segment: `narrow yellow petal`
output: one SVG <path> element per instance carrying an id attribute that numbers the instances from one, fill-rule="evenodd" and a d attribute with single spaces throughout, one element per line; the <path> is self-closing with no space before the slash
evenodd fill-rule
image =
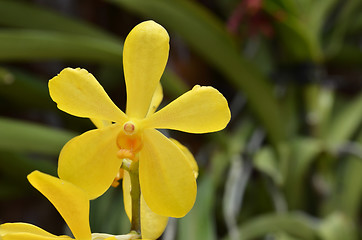
<path id="1" fill-rule="evenodd" d="M 230 120 L 231 116 L 227 101 L 222 94 L 212 87 L 205 87 L 195 86 L 193 89 L 187 92 L 157 112 L 143 120 L 143 126 L 147 128 L 173 129 L 193 133 L 203 133 L 219 131 L 226 127 L 226 126 Z"/>
<path id="2" fill-rule="evenodd" d="M 28 179 L 31 184 L 39 191 L 51 202 L 61 215 L 68 225 L 76 239 L 82 239 L 86 240 L 91 239 L 91 233 L 89 223 L 89 200 L 84 192 L 79 188 L 68 182 L 52 176 L 42 173 L 38 171 L 35 171 L 28 175 Z"/>
<path id="3" fill-rule="evenodd" d="M 146 238 L 152 239 L 156 239 L 161 236 L 165 229 L 167 225 L 168 221 L 168 217 L 159 215 L 151 211 L 151 210 L 147 205 L 142 194 L 141 195 L 141 231 L 143 239 Z M 131 189 L 131 185 L 129 173 L 125 170 L 123 181 L 123 195 L 125 210 L 128 217 L 131 222 L 132 216 L 132 207 L 130 191 Z"/>
<path id="4" fill-rule="evenodd" d="M 158 239 L 162 234 L 164 232 L 168 222 L 168 217 L 166 216 L 159 215 L 153 212 L 148 206 L 144 199 L 143 195 L 141 195 L 141 227 L 142 239 Z"/>
<path id="5" fill-rule="evenodd" d="M 92 118 L 90 119 L 95 126 L 100 129 L 101 128 L 107 127 L 108 126 L 112 124 L 112 122 L 107 120 L 103 120 Z"/>
<path id="6" fill-rule="evenodd" d="M 130 191 L 131 193 L 131 182 L 129 174 L 127 171 L 124 171 L 122 186 L 123 188 L 123 198 L 125 210 L 128 217 L 131 223 L 132 215 L 132 201 Z"/>
<path id="7" fill-rule="evenodd" d="M 183 217 L 192 207 L 194 203 L 196 195 L 196 183 L 191 166 L 182 151 L 172 142 L 155 129 L 144 129 L 144 146 L 140 152 L 139 169 L 141 191 L 147 204 L 152 211 L 160 215 L 174 217 Z"/>
<path id="8" fill-rule="evenodd" d="M 114 235 L 103 233 L 93 233 L 92 236 L 92 240 L 116 240 L 119 239 L 114 236 Z M 127 238 L 119 238 L 122 239 L 129 239 Z M 124 234 L 122 237 L 125 236 Z"/>
<path id="9" fill-rule="evenodd" d="M 73 238 L 66 236 L 53 236 L 55 237 L 47 236 L 37 235 L 35 234 L 23 232 L 24 233 L 14 233 L 8 234 L 2 237 L 1 239 L 4 240 L 69 240 L 73 239 Z"/>
<path id="10" fill-rule="evenodd" d="M 63 148 L 59 156 L 58 169 L 58 174 L 60 178 L 72 183 L 85 191 L 90 199 L 96 198 L 104 193 L 109 188 L 117 174 L 121 164 L 121 160 L 117 156 L 118 148 L 116 142 L 117 135 L 121 130 L 122 126 L 118 124 L 113 124 L 105 128 L 92 130 L 85 133 L 70 140 Z"/>
<path id="11" fill-rule="evenodd" d="M 174 139 L 170 138 L 171 141 L 176 144 L 185 155 L 187 160 L 191 167 L 193 171 L 195 178 L 196 179 L 197 179 L 199 170 L 197 163 L 193 155 L 187 147 L 181 144 L 181 143 Z"/>
<path id="12" fill-rule="evenodd" d="M 28 233 L 41 236 L 50 237 L 58 237 L 34 225 L 27 223 L 6 223 L 1 225 L 0 226 L 0 238 L 7 234 L 22 233 Z"/>
<path id="13" fill-rule="evenodd" d="M 49 82 L 49 89 L 51 98 L 57 103 L 58 108 L 70 114 L 80 117 L 102 119 L 117 122 L 126 122 L 127 117 L 112 101 L 99 83 L 92 74 L 88 73 L 87 70 L 78 68 L 77 69 L 67 68 L 59 73 L 56 77 L 52 78 Z"/>
<path id="14" fill-rule="evenodd" d="M 163 97 L 163 89 L 161 84 L 159 82 L 158 86 L 155 91 L 152 98 L 150 106 L 148 112 L 146 116 L 147 116 L 154 113 L 157 109 L 162 101 Z"/>
<path id="15" fill-rule="evenodd" d="M 167 62 L 169 49 L 169 37 L 167 31 L 160 25 L 152 21 L 145 21 L 134 27 L 127 37 L 124 44 L 123 59 L 124 70 L 127 94 L 127 115 L 131 117 L 140 119 L 144 118 L 148 111 L 153 95 L 162 75 Z"/>

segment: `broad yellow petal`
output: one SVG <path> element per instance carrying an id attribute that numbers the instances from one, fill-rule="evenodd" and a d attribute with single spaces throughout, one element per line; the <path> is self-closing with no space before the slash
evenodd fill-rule
<path id="1" fill-rule="evenodd" d="M 146 238 L 152 239 L 156 239 L 161 236 L 165 229 L 167 225 L 168 221 L 168 217 L 159 215 L 151 211 L 151 210 L 147 205 L 141 193 L 141 231 L 143 239 Z M 131 185 L 129 173 L 125 170 L 123 181 L 123 195 L 125 210 L 128 217 L 131 222 L 132 216 L 132 207 L 130 191 L 131 189 Z"/>
<path id="2" fill-rule="evenodd" d="M 154 113 L 157 109 L 162 101 L 163 97 L 163 89 L 161 84 L 159 82 L 158 86 L 155 91 L 152 98 L 150 106 L 148 112 L 146 116 L 147 116 Z"/>
<path id="3" fill-rule="evenodd" d="M 26 233 L 27 233 L 40 236 L 49 237 L 58 237 L 34 225 L 27 223 L 6 223 L 1 225 L 0 226 L 0 238 L 7 234 Z"/>
<path id="4" fill-rule="evenodd" d="M 31 184 L 39 191 L 51 202 L 61 215 L 68 225 L 76 239 L 82 239 L 86 240 L 91 239 L 91 233 L 89 223 L 89 200 L 84 192 L 79 188 L 72 184 L 68 182 L 52 176 L 42 173 L 38 171 L 35 171 L 28 175 L 28 179 Z"/>
<path id="5" fill-rule="evenodd" d="M 219 131 L 226 127 L 226 126 L 230 120 L 231 116 L 227 101 L 222 94 L 212 87 L 205 87 L 195 86 L 193 89 L 187 92 L 157 112 L 143 120 L 144 127 L 155 128 L 180 130 L 181 131 L 193 133 L 203 133 Z"/>
<path id="6" fill-rule="evenodd" d="M 185 156 L 179 148 L 162 134 L 156 130 L 152 129 L 144 129 L 144 146 L 140 152 L 139 167 L 140 185 L 143 196 L 147 204 L 152 211 L 160 215 L 174 217 L 183 217 L 192 207 L 194 203 L 196 195 L 196 183 L 192 169 Z"/>
<path id="7" fill-rule="evenodd" d="M 127 117 L 112 101 L 99 83 L 92 74 L 88 73 L 87 70 L 78 68 L 77 69 L 67 68 L 59 73 L 56 77 L 52 78 L 49 82 L 49 89 L 51 98 L 57 103 L 58 108 L 68 113 L 79 117 L 83 117 L 101 119 L 117 122 L 126 122 Z"/>
<path id="8" fill-rule="evenodd" d="M 131 117 L 140 119 L 144 118 L 148 111 L 153 95 L 162 75 L 167 62 L 169 49 L 169 37 L 167 31 L 160 25 L 152 21 L 145 21 L 134 27 L 127 37 L 124 44 L 123 58 L 123 62 L 127 94 L 127 115 Z"/>
<path id="9" fill-rule="evenodd" d="M 193 155 L 187 147 L 181 144 L 181 143 L 174 139 L 170 138 L 169 140 L 170 140 L 177 145 L 184 154 L 185 154 L 186 158 L 192 169 L 195 177 L 195 179 L 197 179 L 199 170 L 197 163 Z"/>
<path id="10" fill-rule="evenodd" d="M 113 124 L 105 128 L 92 130 L 85 133 L 70 140 L 63 148 L 59 156 L 58 169 L 58 174 L 60 178 L 70 182 L 84 190 L 88 195 L 89 199 L 94 199 L 101 195 L 109 188 L 118 172 L 122 161 L 117 156 L 118 148 L 116 142 L 117 135 L 121 130 L 122 126 L 118 124 Z"/>

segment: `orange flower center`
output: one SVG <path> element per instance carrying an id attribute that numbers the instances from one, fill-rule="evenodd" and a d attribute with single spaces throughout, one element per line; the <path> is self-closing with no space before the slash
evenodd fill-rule
<path id="1" fill-rule="evenodd" d="M 120 150 L 117 154 L 118 157 L 122 159 L 125 158 L 130 159 L 134 161 L 135 159 L 135 155 L 141 150 L 142 146 L 142 135 L 140 132 L 136 123 L 132 121 L 129 121 L 123 124 L 123 130 L 118 134 L 117 139 L 117 144 Z"/>

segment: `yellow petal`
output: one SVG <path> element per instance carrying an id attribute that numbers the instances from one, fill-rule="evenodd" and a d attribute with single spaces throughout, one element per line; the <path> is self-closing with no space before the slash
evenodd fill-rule
<path id="1" fill-rule="evenodd" d="M 150 106 L 148 112 L 146 116 L 147 116 L 154 113 L 155 112 L 162 101 L 163 97 L 163 91 L 162 86 L 159 82 L 158 86 L 155 91 L 152 98 Z"/>
<path id="2" fill-rule="evenodd" d="M 92 236 L 92 240 L 117 240 L 117 239 L 114 235 L 102 233 L 93 233 Z M 124 236 L 126 235 L 121 236 L 123 237 Z M 125 239 L 129 239 L 127 238 L 125 238 Z M 124 239 L 122 238 L 120 238 L 122 239 Z"/>
<path id="3" fill-rule="evenodd" d="M 69 240 L 74 239 L 67 236 L 53 236 L 55 237 L 47 236 L 37 235 L 35 234 L 23 232 L 24 233 L 14 233 L 8 234 L 1 238 L 3 240 Z"/>
<path id="4" fill-rule="evenodd" d="M 141 228 L 142 238 L 156 239 L 160 237 L 164 231 L 167 225 L 168 221 L 168 217 L 159 215 L 151 211 L 151 210 L 147 205 L 142 194 L 141 195 Z M 132 216 L 132 207 L 130 191 L 131 189 L 131 185 L 129 173 L 125 170 L 123 181 L 123 194 L 125 210 L 128 217 L 131 222 Z"/>
<path id="5" fill-rule="evenodd" d="M 139 167 L 140 185 L 143 196 L 147 204 L 152 211 L 160 215 L 174 217 L 183 217 L 192 207 L 194 203 L 196 195 L 196 182 L 190 165 L 185 156 L 177 146 L 155 129 L 144 129 L 144 146 L 140 152 Z"/>
<path id="6" fill-rule="evenodd" d="M 79 188 L 68 182 L 52 176 L 42 173 L 38 171 L 35 171 L 28 175 L 28 179 L 31 184 L 39 191 L 51 202 L 61 215 L 68 225 L 76 239 L 82 239 L 86 240 L 91 239 L 91 233 L 89 223 L 89 200 L 84 192 Z"/>
<path id="7" fill-rule="evenodd" d="M 195 178 L 196 179 L 197 179 L 199 170 L 197 163 L 193 155 L 187 147 L 181 144 L 181 143 L 174 139 L 170 138 L 171 141 L 176 144 L 185 155 L 187 160 L 191 167 L 193 171 Z"/>
<path id="8" fill-rule="evenodd" d="M 141 227 L 142 239 L 158 239 L 162 234 L 164 232 L 168 222 L 168 217 L 166 216 L 159 215 L 153 212 L 148 206 L 144 199 L 143 195 L 141 195 Z"/>
<path id="9" fill-rule="evenodd" d="M 122 126 L 118 124 L 113 124 L 105 128 L 92 130 L 85 133 L 70 140 L 63 148 L 59 156 L 58 169 L 58 174 L 60 178 L 72 183 L 81 188 L 87 193 L 89 198 L 93 199 L 101 195 L 109 188 L 118 172 L 122 161 L 117 156 L 118 148 L 116 142 L 117 135 L 121 130 Z"/>
<path id="10" fill-rule="evenodd" d="M 103 128 L 108 126 L 112 124 L 112 122 L 107 120 L 103 120 L 92 118 L 90 119 L 94 125 L 98 128 Z"/>
<path id="11" fill-rule="evenodd" d="M 127 117 L 112 101 L 99 83 L 92 74 L 88 73 L 87 70 L 78 68 L 77 69 L 67 68 L 59 73 L 56 77 L 52 78 L 49 82 L 49 89 L 51 98 L 57 103 L 58 108 L 68 113 L 79 117 L 83 117 L 101 119 L 117 122 L 126 122 Z"/>
<path id="12" fill-rule="evenodd" d="M 34 225 L 26 223 L 6 223 L 1 225 L 0 226 L 0 238 L 7 234 L 22 233 L 27 233 L 40 236 L 49 237 L 58 237 Z"/>
<path id="13" fill-rule="evenodd" d="M 145 21 L 134 27 L 127 37 L 124 44 L 123 59 L 124 70 L 127 94 L 127 115 L 139 119 L 144 118 L 148 111 L 153 95 L 162 75 L 167 62 L 169 49 L 169 37 L 167 31 L 160 25 L 152 21 Z"/>
<path id="14" fill-rule="evenodd" d="M 230 120 L 231 116 L 227 101 L 222 94 L 212 87 L 205 87 L 195 86 L 193 89 L 187 92 L 157 112 L 143 120 L 144 127 L 154 128 L 171 129 L 194 133 L 203 133 L 219 131 L 226 127 L 226 126 Z"/>
<path id="15" fill-rule="evenodd" d="M 124 171 L 122 186 L 123 188 L 123 198 L 125 210 L 128 217 L 131 223 L 132 215 L 132 201 L 130 193 L 131 189 L 131 182 L 129 174 L 127 171 Z"/>

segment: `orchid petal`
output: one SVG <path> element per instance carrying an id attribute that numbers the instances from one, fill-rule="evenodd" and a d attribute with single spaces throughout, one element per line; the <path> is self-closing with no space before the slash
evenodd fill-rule
<path id="1" fill-rule="evenodd" d="M 155 91 L 153 95 L 149 109 L 146 116 L 147 116 L 154 113 L 157 109 L 162 101 L 163 97 L 163 89 L 161 84 L 159 82 L 158 86 Z"/>
<path id="2" fill-rule="evenodd" d="M 68 225 L 76 239 L 82 239 L 86 240 L 91 239 L 91 233 L 89 223 L 89 200 L 86 195 L 82 190 L 71 183 L 55 177 L 42 173 L 38 171 L 35 171 L 28 175 L 28 179 L 31 184 L 39 191 L 51 202 L 61 215 Z"/>
<path id="3" fill-rule="evenodd" d="M 129 173 L 126 171 L 124 171 L 123 180 L 122 182 L 123 194 L 124 207 L 127 215 L 131 223 L 132 215 L 132 208 L 131 189 L 131 182 Z"/>
<path id="4" fill-rule="evenodd" d="M 13 233 L 7 234 L 0 239 L 5 240 L 72 240 L 73 238 L 66 236 L 53 236 L 55 237 L 47 236 L 38 235 L 34 234 L 25 232 L 20 232 L 22 233 Z"/>
<path id="5" fill-rule="evenodd" d="M 112 101 L 99 83 L 92 74 L 88 73 L 85 69 L 76 68 L 78 69 L 66 68 L 59 73 L 56 77 L 52 78 L 49 82 L 49 87 L 50 95 L 54 102 L 56 102 L 59 109 L 75 116 L 81 117 L 101 119 L 116 122 L 127 122 L 127 117 Z"/>
<path id="6" fill-rule="evenodd" d="M 153 95 L 165 68 L 167 62 L 169 49 L 169 37 L 167 31 L 160 25 L 152 21 L 145 21 L 134 27 L 127 37 L 124 44 L 123 59 L 124 70 L 127 94 L 127 115 L 133 118 L 137 118 L 141 119 L 145 117 L 149 109 Z"/>
<path id="7" fill-rule="evenodd" d="M 143 196 L 147 204 L 152 211 L 160 215 L 174 217 L 183 217 L 192 207 L 194 203 L 196 195 L 196 183 L 192 169 L 185 156 L 179 148 L 162 134 L 156 130 L 152 129 L 144 129 L 144 145 L 140 153 L 139 167 L 140 185 Z"/>
<path id="8" fill-rule="evenodd" d="M 90 199 L 96 198 L 104 193 L 109 188 L 117 174 L 121 165 L 121 160 L 117 156 L 118 148 L 116 142 L 117 135 L 121 130 L 122 126 L 118 124 L 113 124 L 105 128 L 92 130 L 85 133 L 70 140 L 63 148 L 59 156 L 58 169 L 58 174 L 60 178 L 70 182 L 84 190 Z"/>
<path id="9" fill-rule="evenodd" d="M 171 129 L 194 133 L 203 133 L 219 131 L 226 127 L 226 126 L 230 120 L 231 116 L 227 101 L 222 94 L 212 87 L 205 87 L 195 86 L 193 89 L 187 92 L 160 110 L 143 120 L 144 127 L 149 128 Z"/>
<path id="10" fill-rule="evenodd" d="M 103 120 L 92 118 L 90 119 L 92 122 L 98 129 L 106 127 L 112 124 L 112 122 L 107 120 Z"/>
<path id="11" fill-rule="evenodd" d="M 7 223 L 0 225 L 0 239 L 6 235 L 16 234 L 25 233 L 44 237 L 57 238 L 58 236 L 52 234 L 34 225 L 26 223 Z"/>
<path id="12" fill-rule="evenodd" d="M 181 143 L 174 139 L 170 138 L 169 140 L 170 140 L 178 146 L 181 151 L 185 154 L 186 158 L 192 169 L 195 177 L 195 179 L 197 179 L 199 170 L 197 163 L 193 155 L 187 147 L 181 144 Z"/>
<path id="13" fill-rule="evenodd" d="M 141 231 L 143 239 L 145 238 L 152 239 L 156 239 L 160 237 L 164 231 L 167 225 L 168 221 L 168 217 L 159 215 L 153 212 L 147 205 L 142 194 L 141 193 L 141 198 L 140 202 L 141 206 Z M 128 217 L 131 222 L 132 219 L 132 207 L 130 191 L 131 191 L 131 183 L 129 173 L 125 170 L 123 181 L 123 194 L 125 210 Z"/>
<path id="14" fill-rule="evenodd" d="M 141 195 L 141 225 L 142 239 L 158 239 L 162 234 L 164 232 L 168 222 L 168 217 L 166 216 L 159 215 L 153 212 L 148 206 L 144 199 L 143 195 Z"/>

